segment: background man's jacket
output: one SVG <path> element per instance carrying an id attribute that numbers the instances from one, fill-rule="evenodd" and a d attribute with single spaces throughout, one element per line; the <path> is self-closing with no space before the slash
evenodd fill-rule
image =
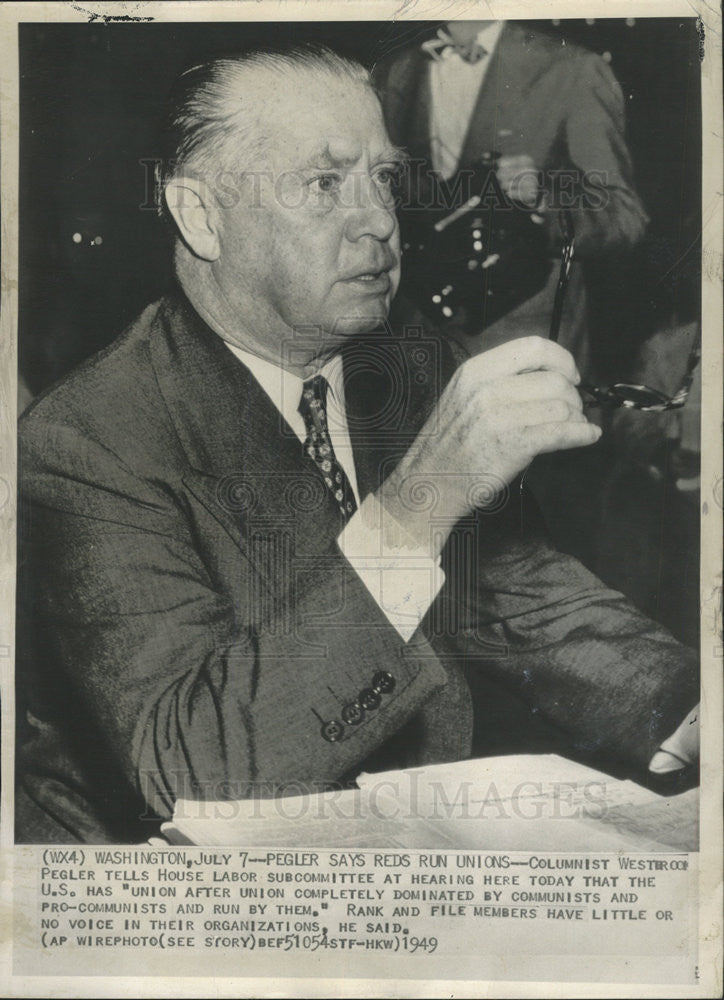
<path id="1" fill-rule="evenodd" d="M 503 156 L 528 155 L 542 174 L 552 202 L 546 218 L 553 258 L 557 258 L 561 239 L 557 207 L 570 207 L 575 230 L 575 259 L 559 341 L 574 354 L 581 370 L 587 367 L 589 349 L 586 304 L 580 261 L 619 254 L 639 243 L 649 220 L 634 187 L 631 159 L 625 141 L 624 97 L 612 71 L 599 55 L 528 28 L 506 21 L 480 89 L 460 155 L 459 170 L 466 171 L 486 153 L 496 152 Z M 407 149 L 415 166 L 409 173 L 412 190 L 405 195 L 411 203 L 431 204 L 430 180 L 433 169 L 431 153 L 429 59 L 417 43 L 380 61 L 374 72 L 391 140 Z M 520 335 L 547 335 L 558 276 L 558 265 L 552 258 L 548 282 L 542 290 L 486 329 L 480 346 L 488 348 Z"/>

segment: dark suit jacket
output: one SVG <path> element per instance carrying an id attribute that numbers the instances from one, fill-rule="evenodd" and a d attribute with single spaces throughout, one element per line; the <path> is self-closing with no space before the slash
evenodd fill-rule
<path id="1" fill-rule="evenodd" d="M 496 511 L 462 522 L 443 556 L 448 580 L 422 626 L 405 645 L 335 545 L 343 523 L 315 467 L 254 378 L 179 295 L 150 306 L 123 336 L 36 402 L 22 419 L 20 471 L 22 487 L 20 614 L 22 724 L 18 787 L 37 814 L 57 820 L 56 839 L 123 840 L 146 838 L 180 795 L 211 798 L 247 796 L 260 784 L 268 793 L 288 781 L 326 784 L 347 779 L 360 769 L 461 758 L 470 754 L 474 725 L 471 690 L 507 690 L 582 751 L 604 752 L 641 767 L 699 697 L 694 658 L 573 561 L 551 550 L 534 510 L 514 492 Z M 374 489 L 420 428 L 451 368 L 435 340 L 397 339 L 388 333 L 350 347 L 345 364 L 350 425 L 361 490 Z M 394 678 L 357 725 L 342 725 L 341 739 L 330 742 L 323 733 L 381 670 Z M 47 830 L 34 832 L 29 818 L 18 839 L 50 839 Z"/>
<path id="2" fill-rule="evenodd" d="M 598 55 L 507 21 L 504 26 L 477 99 L 460 158 L 460 168 L 468 167 L 485 153 L 496 150 L 503 155 L 528 154 L 548 178 L 564 170 L 568 176 L 557 183 L 564 189 L 555 204 L 569 198 L 576 235 L 575 261 L 631 247 L 642 238 L 648 220 L 633 186 L 631 161 L 625 142 L 624 104 L 621 89 L 609 67 Z M 375 77 L 391 139 L 406 149 L 420 165 L 411 171 L 412 199 L 429 203 L 428 177 L 431 171 L 429 58 L 416 45 L 389 57 L 375 68 Z M 546 336 L 559 269 L 553 264 L 547 287 L 485 332 L 484 347 L 490 347 L 513 337 L 528 334 Z M 574 267 L 568 307 L 562 326 L 561 342 L 573 352 L 582 367 L 585 363 L 585 306 L 578 266 Z M 556 211 L 550 211 L 547 218 L 551 250 L 556 254 L 561 241 Z"/>

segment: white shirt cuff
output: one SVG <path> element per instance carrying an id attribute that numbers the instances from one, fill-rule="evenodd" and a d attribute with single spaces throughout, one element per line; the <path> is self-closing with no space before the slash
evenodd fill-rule
<path id="1" fill-rule="evenodd" d="M 406 643 L 411 638 L 445 582 L 445 575 L 438 558 L 433 558 L 410 537 L 402 525 L 388 516 L 374 494 L 370 494 L 351 518 L 338 538 L 339 548 L 358 575 L 390 623 Z"/>

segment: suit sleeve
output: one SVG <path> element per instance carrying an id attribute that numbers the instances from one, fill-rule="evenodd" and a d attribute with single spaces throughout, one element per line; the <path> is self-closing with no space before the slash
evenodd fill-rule
<path id="1" fill-rule="evenodd" d="M 633 185 L 632 165 L 625 139 L 625 118 L 623 94 L 620 86 L 606 63 L 596 54 L 587 54 L 578 61 L 578 72 L 567 89 L 568 103 L 564 125 L 564 135 L 570 166 L 574 171 L 574 185 L 566 190 L 575 196 L 573 210 L 577 252 L 581 256 L 631 248 L 643 237 L 648 221 L 646 213 Z"/>
<path id="2" fill-rule="evenodd" d="M 44 669 L 81 705 L 111 756 L 121 762 L 123 773 L 159 816 L 171 814 L 176 797 L 211 799 L 249 796 L 256 784 L 274 786 L 293 781 L 317 787 L 349 773 L 399 729 L 447 679 L 443 668 L 422 636 L 405 645 L 336 546 L 296 567 L 288 596 L 264 593 L 249 551 L 238 554 L 239 587 L 259 587 L 258 616 L 243 618 L 234 594 L 215 587 L 182 504 L 164 485 L 140 478 L 115 455 L 79 431 L 33 421 L 22 432 L 23 483 L 32 510 L 29 531 L 38 629 L 52 637 Z M 361 718 L 343 716 L 343 707 L 362 701 Z"/>
<path id="3" fill-rule="evenodd" d="M 698 657 L 663 629 L 645 617 L 621 594 L 608 588 L 576 560 L 555 550 L 548 540 L 542 518 L 532 498 L 512 495 L 501 511 L 477 520 L 475 582 L 469 604 L 473 608 L 471 626 L 458 632 L 466 652 L 477 660 L 478 669 L 490 672 L 568 736 L 581 755 L 613 758 L 635 772 L 645 771 L 662 742 L 672 734 L 699 699 Z M 445 565 L 448 581 L 462 578 L 459 566 Z M 448 593 L 448 599 L 459 601 L 461 596 Z"/>

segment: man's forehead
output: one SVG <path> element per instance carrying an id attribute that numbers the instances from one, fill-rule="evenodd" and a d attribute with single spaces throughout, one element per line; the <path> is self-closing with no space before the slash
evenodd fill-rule
<path id="1" fill-rule="evenodd" d="M 263 127 L 271 153 L 275 147 L 284 157 L 300 166 L 309 165 L 328 167 L 352 165 L 366 154 L 380 155 L 389 144 L 379 102 L 371 87 L 363 82 L 318 72 L 303 71 L 283 78 L 273 93 L 267 94 Z"/>
<path id="2" fill-rule="evenodd" d="M 324 168 L 345 167 L 354 165 L 364 155 L 365 147 L 358 137 L 341 135 L 332 135 L 319 142 L 315 141 L 317 137 L 310 136 L 309 150 L 304 152 L 309 154 L 303 157 L 309 166 L 316 166 Z"/>

